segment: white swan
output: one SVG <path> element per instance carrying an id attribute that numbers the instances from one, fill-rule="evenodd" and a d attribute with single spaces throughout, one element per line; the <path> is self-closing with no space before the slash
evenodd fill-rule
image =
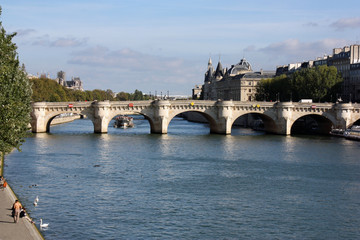
<path id="1" fill-rule="evenodd" d="M 43 225 L 42 220 L 41 218 L 40 221 L 40 228 L 45 228 L 49 226 L 49 223 L 44 223 Z"/>
<path id="2" fill-rule="evenodd" d="M 33 204 L 35 206 L 37 206 L 39 199 L 37 195 L 36 197 Z"/>

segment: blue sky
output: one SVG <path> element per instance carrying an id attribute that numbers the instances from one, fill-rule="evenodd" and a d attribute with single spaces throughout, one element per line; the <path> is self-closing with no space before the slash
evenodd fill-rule
<path id="1" fill-rule="evenodd" d="M 17 32 L 13 40 L 17 45 L 20 61 L 25 64 L 27 71 L 32 74 L 46 73 L 55 79 L 57 71 L 64 70 L 68 81 L 73 77 L 80 77 L 86 90 L 98 89 L 131 92 L 138 89 L 146 93 L 163 92 L 172 95 L 191 95 L 191 89 L 197 84 L 202 84 L 209 57 L 211 57 L 215 68 L 219 60 L 225 68 L 237 63 L 244 57 L 250 62 L 254 70 L 275 70 L 278 65 L 309 60 L 331 53 L 333 48 L 353 44 L 360 44 L 360 1 L 327 1 L 323 0 L 311 1 L 278 1 L 258 0 L 248 1 L 230 0 L 226 1 L 198 0 L 167 1 L 163 0 L 104 0 L 100 1 L 86 0 L 64 0 L 60 1 L 38 0 L 1 0 L 2 13 L 1 18 L 3 26 L 8 33 Z"/>

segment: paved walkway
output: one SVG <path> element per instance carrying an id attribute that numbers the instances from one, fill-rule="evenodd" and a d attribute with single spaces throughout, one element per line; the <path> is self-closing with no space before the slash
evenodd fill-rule
<path id="1" fill-rule="evenodd" d="M 30 223 L 31 222 L 24 218 L 20 218 L 18 223 L 15 224 L 11 215 L 11 208 L 13 203 L 15 202 L 16 198 L 11 189 L 9 184 L 4 190 L 0 189 L 0 240 L 42 240 L 44 239 L 39 232 L 35 225 Z"/>

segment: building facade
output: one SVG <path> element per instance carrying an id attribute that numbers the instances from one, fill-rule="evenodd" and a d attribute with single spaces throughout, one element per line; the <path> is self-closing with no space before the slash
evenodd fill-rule
<path id="1" fill-rule="evenodd" d="M 192 93 L 192 99 L 199 99 L 201 98 L 202 90 L 203 85 L 195 85 L 195 88 L 193 88 Z"/>
<path id="2" fill-rule="evenodd" d="M 250 63 L 243 59 L 238 63 L 229 67 L 231 69 L 223 68 L 221 62 L 219 61 L 215 71 L 213 67 L 211 57 L 208 62 L 208 68 L 205 74 L 204 84 L 201 89 L 201 95 L 203 100 L 216 100 L 220 99 L 223 100 L 246 101 L 255 101 L 256 87 L 259 81 L 263 79 L 267 79 L 275 77 L 275 72 L 266 72 L 264 71 L 254 72 L 251 67 Z"/>
<path id="3" fill-rule="evenodd" d="M 342 87 L 342 92 L 338 94 L 340 94 L 342 100 L 347 101 L 356 102 L 360 102 L 360 45 L 352 45 L 341 48 L 334 48 L 332 55 L 326 55 L 315 60 L 301 63 L 294 64 L 290 64 L 282 66 L 277 67 L 276 75 L 287 74 L 304 68 L 315 67 L 323 65 L 331 66 L 335 66 L 341 75 L 344 80 Z"/>
<path id="4" fill-rule="evenodd" d="M 83 91 L 83 86 L 82 82 L 79 77 L 71 77 L 73 78 L 69 81 L 66 81 L 66 73 L 62 71 L 61 71 L 57 73 L 57 76 L 56 81 L 61 85 L 65 87 L 70 89 Z"/>

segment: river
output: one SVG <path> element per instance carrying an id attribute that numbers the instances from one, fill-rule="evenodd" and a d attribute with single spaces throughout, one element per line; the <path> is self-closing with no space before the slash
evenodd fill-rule
<path id="1" fill-rule="evenodd" d="M 135 128 L 117 129 L 109 126 L 109 134 L 94 134 L 91 120 L 83 119 L 51 127 L 51 133 L 40 133 L 26 139 L 21 152 L 14 152 L 6 157 L 5 174 L 10 184 L 37 224 L 42 220 L 50 225 L 41 231 L 46 239 L 195 239 L 360 239 L 360 142 L 327 136 L 282 136 L 266 134 L 246 129 L 233 129 L 232 135 L 210 135 L 207 124 L 193 123 L 177 117 L 171 121 L 167 135 L 150 134 L 150 125 L 145 119 L 135 119 Z M 32 206 L 36 196 L 40 196 L 38 206 Z"/>

